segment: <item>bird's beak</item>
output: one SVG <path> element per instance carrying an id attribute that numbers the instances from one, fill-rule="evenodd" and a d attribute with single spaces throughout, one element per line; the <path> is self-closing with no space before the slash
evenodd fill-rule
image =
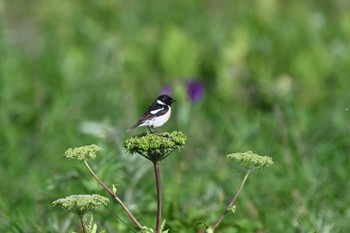
<path id="1" fill-rule="evenodd" d="M 173 99 L 172 102 L 176 102 L 178 100 Z"/>

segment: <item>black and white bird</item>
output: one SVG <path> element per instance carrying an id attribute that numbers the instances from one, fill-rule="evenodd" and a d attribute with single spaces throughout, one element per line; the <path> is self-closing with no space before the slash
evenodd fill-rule
<path id="1" fill-rule="evenodd" d="M 172 103 L 176 101 L 171 97 L 167 95 L 164 94 L 159 96 L 146 111 L 135 125 L 129 128 L 127 132 L 129 132 L 134 129 L 138 127 L 145 126 L 148 128 L 151 133 L 153 133 L 152 129 L 157 130 L 155 129 L 162 126 L 169 120 L 171 113 L 171 107 Z"/>

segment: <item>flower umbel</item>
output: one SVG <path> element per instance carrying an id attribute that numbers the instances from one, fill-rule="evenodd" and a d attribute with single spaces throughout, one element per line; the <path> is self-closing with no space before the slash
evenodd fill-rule
<path id="1" fill-rule="evenodd" d="M 63 198 L 61 198 L 53 202 L 53 206 L 60 206 L 66 211 L 68 211 L 78 215 L 81 216 L 85 214 L 91 210 L 96 208 L 101 205 L 107 205 L 109 201 L 109 199 L 102 196 L 95 194 L 91 194 L 93 195 L 73 195 Z"/>
<path id="2" fill-rule="evenodd" d="M 265 156 L 261 156 L 252 152 L 253 151 L 247 151 L 249 152 L 239 153 L 234 153 L 227 155 L 227 157 L 233 159 L 241 166 L 245 169 L 249 171 L 250 170 L 254 170 L 258 168 L 262 168 L 272 166 L 274 163 L 271 157 Z"/>
<path id="3" fill-rule="evenodd" d="M 97 152 L 101 150 L 102 150 L 102 148 L 96 145 L 92 144 L 93 145 L 89 145 L 75 148 L 70 148 L 64 153 L 64 157 L 68 158 L 69 159 L 86 160 L 90 160 L 95 159 L 96 155 Z"/>
<path id="4" fill-rule="evenodd" d="M 185 135 L 181 132 L 174 131 L 170 133 L 154 134 L 147 133 L 146 135 L 136 136 L 126 140 L 123 145 L 125 149 L 129 151 L 132 155 L 136 153 L 154 162 L 159 161 L 165 158 L 169 155 L 176 150 L 180 150 L 184 145 L 187 139 Z"/>

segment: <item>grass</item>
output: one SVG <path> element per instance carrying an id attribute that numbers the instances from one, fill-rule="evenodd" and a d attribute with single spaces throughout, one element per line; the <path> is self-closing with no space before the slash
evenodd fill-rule
<path id="1" fill-rule="evenodd" d="M 175 100 L 171 121 L 161 129 L 167 131 L 176 130 L 183 131 L 188 137 L 186 148 L 162 163 L 163 215 L 171 232 L 197 232 L 193 222 L 200 220 L 215 221 L 238 186 L 244 174 L 226 159 L 225 154 L 250 150 L 273 157 L 275 164 L 271 169 L 251 176 L 236 203 L 236 214 L 222 222 L 221 232 L 349 232 L 349 156 L 349 111 L 350 61 L 349 57 L 350 21 L 345 0 L 331 2 L 299 1 L 284 3 L 272 0 L 230 2 L 232 1 L 166 1 L 161 4 L 117 1 L 15 1 L 0 3 L 1 48 L 0 70 L 0 232 L 58 232 L 75 230 L 77 223 L 73 217 L 65 215 L 50 206 L 52 201 L 64 196 L 83 193 L 105 194 L 79 164 L 66 162 L 61 156 L 67 148 L 96 143 L 104 148 L 103 153 L 92 165 L 105 183 L 117 185 L 120 196 L 143 222 L 153 226 L 156 206 L 152 169 L 142 158 L 130 157 L 122 147 L 122 142 L 132 135 L 125 133 L 164 86 L 171 86 Z M 97 210 L 94 220 L 108 232 L 129 232 L 129 228 L 102 210 Z M 187 98 L 186 81 L 198 79 L 205 86 L 205 95 L 199 102 L 193 103 Z M 92 121 L 112 129 L 106 137 L 97 137 L 82 133 L 81 124 Z M 119 207 L 114 207 L 115 214 L 126 220 Z"/>

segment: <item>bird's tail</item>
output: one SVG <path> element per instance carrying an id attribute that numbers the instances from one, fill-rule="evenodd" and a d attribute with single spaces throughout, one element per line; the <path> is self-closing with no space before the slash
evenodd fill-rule
<path id="1" fill-rule="evenodd" d="M 139 123 L 136 124 L 128 129 L 127 132 L 129 132 L 133 130 L 134 129 L 139 126 Z"/>

